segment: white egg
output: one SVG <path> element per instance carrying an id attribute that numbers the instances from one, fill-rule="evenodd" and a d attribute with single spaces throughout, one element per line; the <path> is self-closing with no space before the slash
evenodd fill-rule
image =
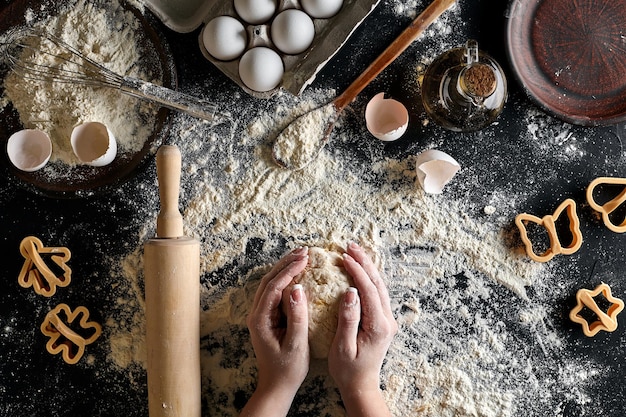
<path id="1" fill-rule="evenodd" d="M 284 71 L 284 64 L 278 53 L 271 49 L 266 47 L 254 47 L 246 52 L 240 59 L 239 68 L 239 74 L 242 81 L 246 86 L 252 90 L 259 92 L 265 92 L 273 89 L 279 85 L 282 79 Z"/>
<path id="2" fill-rule="evenodd" d="M 283 53 L 293 55 L 304 52 L 311 44 L 315 35 L 315 28 L 312 20 L 307 14 L 300 10 L 294 9 L 287 9 L 276 16 L 271 25 L 270 32 L 272 41 L 277 48 Z"/>
<path id="3" fill-rule="evenodd" d="M 253 24 L 259 24 L 267 22 L 274 14 L 276 12 L 277 6 L 276 0 L 234 0 L 234 7 L 239 16 L 248 23 Z"/>
<path id="4" fill-rule="evenodd" d="M 343 0 L 301 0 L 301 4 L 303 8 L 311 17 L 315 18 L 324 19 L 329 18 L 333 16 L 338 13 L 341 8 L 343 4 Z"/>
<path id="5" fill-rule="evenodd" d="M 245 51 L 247 44 L 247 35 L 246 30 L 241 22 L 233 17 L 229 16 L 218 16 L 210 21 L 204 28 L 202 36 L 203 44 L 209 54 L 218 60 L 229 61 L 238 58 Z"/>

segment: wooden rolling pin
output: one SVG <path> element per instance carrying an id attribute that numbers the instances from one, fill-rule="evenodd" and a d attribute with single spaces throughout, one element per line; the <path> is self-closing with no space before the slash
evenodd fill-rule
<path id="1" fill-rule="evenodd" d="M 148 397 L 149 417 L 201 417 L 201 395 L 199 295 L 199 241 L 183 236 L 183 220 L 178 208 L 181 165 L 181 154 L 176 146 L 161 146 L 157 153 L 156 160 L 161 208 L 157 220 L 157 237 L 147 241 L 144 247 L 144 266 L 145 288 Z"/>

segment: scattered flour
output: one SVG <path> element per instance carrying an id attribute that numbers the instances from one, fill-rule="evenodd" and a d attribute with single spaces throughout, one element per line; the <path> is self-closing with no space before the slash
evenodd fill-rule
<path id="1" fill-rule="evenodd" d="M 592 381 L 583 371 L 590 365 L 562 359 L 564 343 L 551 326 L 546 306 L 527 293 L 530 286 L 534 293 L 548 291 L 544 283 L 552 272 L 545 265 L 529 262 L 520 250 L 510 246 L 509 238 L 496 223 L 469 214 L 464 203 L 446 195 L 426 195 L 416 183 L 412 157 L 399 160 L 376 155 L 360 166 L 328 147 L 310 164 L 298 172 L 282 169 L 273 162 L 271 154 L 272 139 L 295 115 L 326 101 L 334 92 L 313 91 L 300 101 L 287 95 L 276 98 L 276 110 L 257 114 L 227 147 L 214 146 L 221 139 L 199 134 L 193 126 L 182 122 L 175 129 L 183 155 L 185 183 L 194 184 L 183 191 L 186 233 L 201 239 L 203 399 L 211 415 L 236 416 L 255 386 L 257 368 L 244 321 L 259 279 L 283 251 L 299 245 L 321 246 L 353 240 L 375 248 L 379 252 L 400 330 L 391 347 L 383 371 L 383 388 L 394 415 L 509 417 L 528 409 L 533 416 L 569 400 L 585 405 L 585 386 Z M 143 364 L 143 321 L 141 313 L 141 248 L 129 253 L 121 279 L 131 286 L 127 296 L 135 304 L 118 306 L 133 316 L 125 325 L 113 323 L 111 341 L 111 356 L 119 365 Z M 292 412 L 326 416 L 343 415 L 339 397 L 322 361 L 315 361 Z M 494 193 L 490 204 L 510 214 L 515 201 Z M 357 140 L 350 129 L 339 129 L 333 139 L 337 144 Z M 567 380 L 560 369 L 568 369 L 586 378 Z M 146 225 L 137 243 L 154 233 L 152 226 Z M 204 158 L 214 163 L 209 169 L 203 169 Z M 212 157 L 207 158 L 202 149 L 209 149 Z M 531 342 L 521 342 L 522 333 Z M 196 160 L 195 152 L 205 156 Z"/>

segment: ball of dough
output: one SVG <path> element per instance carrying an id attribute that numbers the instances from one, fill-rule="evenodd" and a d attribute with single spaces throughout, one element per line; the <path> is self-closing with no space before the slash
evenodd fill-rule
<path id="1" fill-rule="evenodd" d="M 306 269 L 293 279 L 292 284 L 298 283 L 302 285 L 308 301 L 309 327 L 309 341 L 311 357 L 318 359 L 327 358 L 337 327 L 339 305 L 344 294 L 349 287 L 354 285 L 352 279 L 345 270 L 342 256 L 343 252 L 340 248 L 327 249 L 312 247 L 308 249 L 309 261 Z"/>

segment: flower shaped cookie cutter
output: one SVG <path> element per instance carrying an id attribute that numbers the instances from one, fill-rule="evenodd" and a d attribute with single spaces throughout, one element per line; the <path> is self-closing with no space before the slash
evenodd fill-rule
<path id="1" fill-rule="evenodd" d="M 586 198 L 591 208 L 601 213 L 603 221 L 607 228 L 617 233 L 622 233 L 626 232 L 626 217 L 619 224 L 615 224 L 611 219 L 611 214 L 626 201 L 626 178 L 608 177 L 598 177 L 589 184 L 586 191 Z M 608 185 L 623 185 L 624 187 L 622 191 L 613 198 L 603 204 L 599 204 L 594 198 L 594 193 L 597 187 L 607 186 Z"/>
<path id="2" fill-rule="evenodd" d="M 593 290 L 583 289 L 579 289 L 576 294 L 577 304 L 570 312 L 569 316 L 571 321 L 581 324 L 585 335 L 589 337 L 596 335 L 601 330 L 612 332 L 617 329 L 617 316 L 624 308 L 624 303 L 621 299 L 613 297 L 610 288 L 607 284 L 603 283 Z M 602 294 L 611 305 L 608 309 L 606 313 L 601 310 L 594 298 Z M 585 307 L 592 311 L 597 316 L 597 320 L 590 323 L 583 317 L 580 314 Z"/>
<path id="3" fill-rule="evenodd" d="M 51 339 L 46 344 L 47 351 L 53 355 L 61 353 L 65 363 L 72 364 L 77 363 L 83 355 L 85 350 L 85 346 L 91 344 L 101 335 L 102 331 L 101 325 L 93 321 L 89 321 L 89 312 L 87 308 L 83 306 L 78 307 L 72 311 L 67 304 L 60 304 L 47 314 L 44 321 L 40 327 L 43 334 Z M 85 337 L 75 331 L 80 326 L 80 332 L 89 335 Z"/>
<path id="4" fill-rule="evenodd" d="M 25 288 L 33 287 L 34 291 L 38 294 L 49 297 L 55 294 L 57 287 L 66 287 L 71 282 L 71 270 L 67 263 L 71 257 L 71 253 L 67 247 L 45 247 L 39 238 L 30 236 L 23 239 L 20 244 L 20 252 L 25 259 L 23 266 L 18 277 L 18 281 L 19 285 Z M 57 275 L 47 264 L 41 255 L 51 255 L 49 259 L 60 268 L 63 274 Z"/>
<path id="5" fill-rule="evenodd" d="M 542 218 L 532 215 L 524 213 L 518 214 L 514 220 L 518 228 L 528 256 L 535 261 L 540 262 L 546 262 L 553 258 L 557 254 L 569 255 L 574 253 L 581 247 L 583 238 L 580 228 L 580 221 L 576 212 L 576 204 L 574 200 L 570 199 L 566 199 L 559 206 L 552 215 L 547 215 Z M 531 222 L 544 227 L 547 231 L 550 243 L 550 247 L 541 254 L 535 253 L 532 242 L 528 236 L 526 225 Z M 556 221 L 565 210 L 569 219 L 569 229 L 572 235 L 572 240 L 568 245 L 564 246 L 560 242 L 556 226 Z"/>

